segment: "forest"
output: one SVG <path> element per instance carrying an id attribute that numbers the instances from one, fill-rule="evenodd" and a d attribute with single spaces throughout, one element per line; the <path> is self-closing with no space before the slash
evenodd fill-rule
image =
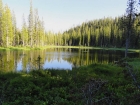
<path id="1" fill-rule="evenodd" d="M 46 31 L 44 26 L 44 22 L 42 18 L 41 20 L 38 14 L 38 10 L 33 8 L 32 3 L 31 1 L 30 6 L 30 13 L 28 18 L 28 22 L 25 21 L 25 18 L 23 14 L 22 28 L 20 30 L 17 26 L 16 23 L 16 18 L 15 13 L 11 11 L 8 5 L 3 5 L 2 0 L 0 0 L 0 46 L 2 47 L 17 46 L 23 46 L 36 47 L 52 45 L 67 46 L 81 46 L 102 47 L 112 47 L 116 48 L 117 47 L 121 48 L 125 47 L 127 29 L 125 26 L 124 21 L 128 21 L 124 15 L 117 17 L 113 18 L 109 17 L 105 17 L 101 19 L 92 20 L 87 22 L 83 22 L 81 25 L 77 26 L 65 31 L 66 32 L 60 33 L 61 32 L 55 33 L 50 31 Z M 133 26 L 131 37 L 130 35 L 130 41 L 129 48 L 139 48 L 140 46 L 140 29 L 139 25 L 140 17 L 138 16 L 133 23 L 134 28 Z"/>
<path id="2" fill-rule="evenodd" d="M 140 13 L 137 14 L 134 4 L 136 3 L 136 0 L 129 0 L 127 5 L 126 14 L 114 18 L 110 17 L 106 17 L 99 19 L 84 22 L 80 25 L 71 28 L 67 30 L 62 33 L 60 32 L 56 33 L 46 30 L 45 29 L 44 20 L 40 18 L 38 10 L 33 8 L 32 2 L 30 2 L 30 6 L 29 13 L 28 17 L 22 17 L 22 27 L 20 30 L 17 26 L 16 14 L 12 11 L 8 5 L 3 5 L 2 0 L 0 0 L 0 85 L 0 105 L 62 105 L 139 105 L 140 101 L 140 49 Z M 72 70 L 65 69 L 43 68 L 44 64 L 49 65 L 49 62 L 58 61 L 63 65 L 67 65 L 60 59 L 62 59 L 71 64 Z M 51 65 L 57 66 L 57 62 L 56 62 Z M 37 50 L 40 48 L 45 48 L 42 50 Z M 126 49 L 124 58 L 124 48 Z M 29 51 L 23 48 L 29 48 Z"/>

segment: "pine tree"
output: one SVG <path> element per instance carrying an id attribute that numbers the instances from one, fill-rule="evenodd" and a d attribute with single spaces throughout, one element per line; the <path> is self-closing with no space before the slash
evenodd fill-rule
<path id="1" fill-rule="evenodd" d="M 39 34 L 38 36 L 39 32 L 39 20 L 38 11 L 39 10 L 35 9 L 34 20 L 34 39 L 33 37 L 34 42 L 33 40 L 35 46 L 39 45 Z"/>
<path id="2" fill-rule="evenodd" d="M 30 2 L 30 8 L 29 21 L 29 42 L 31 47 L 33 47 L 33 37 L 32 39 L 33 35 L 33 11 L 32 4 L 32 0 Z"/>
<path id="3" fill-rule="evenodd" d="M 3 5 L 2 0 L 0 0 L 0 46 L 2 46 L 2 17 L 3 13 L 2 15 L 3 11 Z"/>
<path id="4" fill-rule="evenodd" d="M 131 34 L 132 36 L 132 31 L 134 23 L 136 10 L 135 4 L 136 6 L 136 0 L 128 0 L 128 5 L 126 6 L 128 6 L 126 10 L 126 17 L 127 21 L 125 22 L 128 22 L 124 24 L 126 24 L 127 33 L 126 38 L 126 46 L 125 57 L 127 57 L 128 50 L 130 38 Z"/>
<path id="5" fill-rule="evenodd" d="M 12 19 L 13 31 L 13 44 L 11 45 L 15 46 L 16 45 L 15 40 L 16 42 L 16 28 L 17 30 L 16 21 L 16 17 L 14 11 L 12 15 Z"/>
<path id="6" fill-rule="evenodd" d="M 28 32 L 26 22 L 23 14 L 23 23 L 21 33 L 21 38 L 23 46 L 27 46 L 28 44 Z"/>
<path id="7" fill-rule="evenodd" d="M 9 45 L 12 46 L 13 38 L 13 30 L 12 19 L 12 15 L 10 10 L 8 6 L 6 5 L 4 8 L 4 10 L 2 18 L 2 26 L 3 24 L 2 29 L 2 36 L 3 34 L 2 38 L 4 46 L 8 47 Z"/>
<path id="8" fill-rule="evenodd" d="M 88 46 L 90 46 L 90 39 L 91 35 L 90 31 L 91 32 L 89 27 L 87 34 L 88 38 L 86 39 L 88 39 L 87 43 L 88 41 Z"/>
<path id="9" fill-rule="evenodd" d="M 77 32 L 79 39 L 79 44 L 77 45 L 81 46 L 81 31 L 79 27 L 78 30 L 78 34 Z"/>
<path id="10" fill-rule="evenodd" d="M 41 35 L 40 39 L 41 43 L 41 46 L 44 46 L 44 42 L 45 34 L 44 22 L 42 17 L 41 26 Z M 53 43 L 53 42 L 52 41 L 52 43 Z"/>

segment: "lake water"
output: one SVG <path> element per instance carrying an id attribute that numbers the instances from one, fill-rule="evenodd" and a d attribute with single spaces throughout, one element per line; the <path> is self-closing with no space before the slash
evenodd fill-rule
<path id="1" fill-rule="evenodd" d="M 40 63 L 40 67 L 43 69 L 59 69 L 72 70 L 72 68 L 77 67 L 84 65 L 87 65 L 95 63 L 105 63 L 103 64 L 113 63 L 114 61 L 124 57 L 124 51 L 114 51 L 104 50 L 78 49 L 70 49 L 52 48 L 53 49 L 49 48 L 51 49 L 41 50 L 22 51 L 0 51 L 0 71 L 7 71 L 5 72 L 11 71 L 15 72 L 16 71 L 28 71 L 39 68 L 39 62 L 37 61 L 39 54 L 41 58 Z M 131 52 L 127 54 L 130 57 L 140 57 L 140 53 Z"/>

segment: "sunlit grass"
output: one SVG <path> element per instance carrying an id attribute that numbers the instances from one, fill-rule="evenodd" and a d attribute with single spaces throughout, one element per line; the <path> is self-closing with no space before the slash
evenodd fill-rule
<path id="1" fill-rule="evenodd" d="M 0 47 L 0 50 L 42 50 L 50 48 L 66 48 L 81 49 L 92 49 L 107 50 L 116 50 L 125 51 L 125 48 L 113 48 L 103 47 L 99 47 L 85 46 L 59 46 L 50 45 L 46 46 L 36 46 L 32 47 L 28 46 L 22 47 L 24 46 L 20 46 L 12 47 L 14 46 L 6 47 Z M 135 52 L 140 53 L 140 49 L 128 49 L 129 52 Z"/>

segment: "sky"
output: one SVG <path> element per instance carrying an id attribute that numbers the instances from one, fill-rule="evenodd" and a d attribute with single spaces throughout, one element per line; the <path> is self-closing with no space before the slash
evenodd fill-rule
<path id="1" fill-rule="evenodd" d="M 127 7 L 127 0 L 32 0 L 33 6 L 34 9 L 38 9 L 38 11 L 40 19 L 44 18 L 43 19 L 45 23 L 45 27 L 46 31 L 52 31 L 56 33 L 65 31 L 75 26 L 80 25 L 84 22 L 87 22 L 92 20 L 99 19 L 106 17 L 116 17 L 120 16 L 124 14 Z M 3 4 L 5 5 L 7 4 L 10 8 L 15 13 L 17 22 L 17 27 L 20 28 L 22 27 L 23 13 L 27 23 L 28 21 L 28 19 L 30 7 L 30 0 L 3 0 Z"/>

